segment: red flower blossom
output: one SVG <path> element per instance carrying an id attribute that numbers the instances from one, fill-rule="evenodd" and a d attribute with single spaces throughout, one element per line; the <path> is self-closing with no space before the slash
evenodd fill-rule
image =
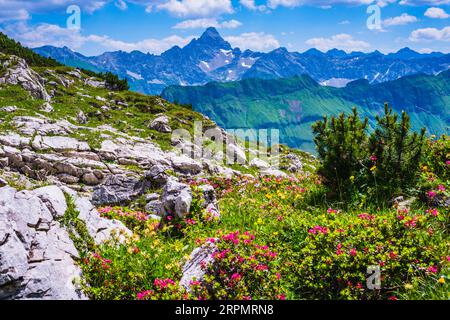
<path id="1" fill-rule="evenodd" d="M 430 198 L 434 198 L 437 194 L 435 191 L 431 190 L 427 192 L 427 196 Z"/>
<path id="2" fill-rule="evenodd" d="M 390 295 L 389 300 L 393 301 L 397 301 L 399 299 L 395 296 L 391 296 Z"/>
<path id="3" fill-rule="evenodd" d="M 437 273 L 438 271 L 437 267 L 435 266 L 431 266 L 427 268 L 427 271 L 431 273 Z"/>

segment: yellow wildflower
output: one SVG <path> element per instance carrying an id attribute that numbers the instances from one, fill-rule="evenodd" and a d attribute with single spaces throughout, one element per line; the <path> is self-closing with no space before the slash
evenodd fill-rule
<path id="1" fill-rule="evenodd" d="M 414 288 L 412 284 L 407 284 L 404 286 L 406 290 L 412 290 Z"/>

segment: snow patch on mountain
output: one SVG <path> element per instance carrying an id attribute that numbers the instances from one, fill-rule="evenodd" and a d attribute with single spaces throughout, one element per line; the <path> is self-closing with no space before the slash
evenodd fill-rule
<path id="1" fill-rule="evenodd" d="M 126 74 L 137 80 L 144 80 L 144 79 L 140 74 L 132 72 L 128 70 L 127 69 Z"/>
<path id="2" fill-rule="evenodd" d="M 344 87 L 349 83 L 353 81 L 354 81 L 354 79 L 338 78 L 333 78 L 323 81 L 320 82 L 320 85 L 325 86 L 340 88 L 342 88 Z"/>

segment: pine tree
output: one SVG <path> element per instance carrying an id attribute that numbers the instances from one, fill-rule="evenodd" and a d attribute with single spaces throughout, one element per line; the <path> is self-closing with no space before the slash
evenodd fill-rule
<path id="1" fill-rule="evenodd" d="M 406 112 L 402 112 L 400 122 L 397 115 L 386 103 L 385 108 L 385 113 L 383 117 L 377 116 L 377 127 L 371 135 L 369 141 L 369 151 L 375 161 L 373 161 L 376 168 L 374 171 L 372 183 L 377 185 L 380 192 L 392 195 L 395 193 L 413 186 L 416 180 L 419 169 L 419 165 L 423 152 L 425 140 L 425 129 L 422 129 L 420 133 L 415 132 L 411 133 L 410 119 Z"/>
<path id="2" fill-rule="evenodd" d="M 53 67 L 62 66 L 57 61 L 51 58 L 42 57 L 34 52 L 30 49 L 23 47 L 20 43 L 13 40 L 9 38 L 4 34 L 0 32 L 0 52 L 9 55 L 14 55 L 24 59 L 30 66 L 37 67 Z"/>
<path id="3" fill-rule="evenodd" d="M 322 162 L 319 172 L 325 179 L 325 184 L 332 190 L 338 190 L 341 196 L 348 192 L 349 181 L 355 179 L 360 176 L 360 173 L 363 168 L 361 160 L 367 157 L 367 149 L 368 139 L 366 131 L 368 126 L 368 119 L 361 120 L 355 107 L 352 114 L 347 116 L 343 113 L 336 117 L 331 117 L 329 121 L 327 117 L 313 125 L 314 141 L 317 147 L 317 150 Z"/>
<path id="4" fill-rule="evenodd" d="M 319 173 L 323 176 L 325 184 L 330 191 L 337 191 L 343 200 L 363 191 L 371 197 L 381 200 L 389 200 L 395 195 L 401 192 L 407 192 L 409 188 L 414 187 L 419 173 L 419 166 L 424 150 L 425 128 L 419 133 L 411 131 L 410 119 L 406 112 L 402 112 L 401 120 L 386 103 L 384 117 L 376 116 L 376 129 L 368 136 L 368 119 L 361 120 L 356 109 L 349 115 L 341 114 L 337 117 L 327 117 L 313 125 L 314 140 L 321 162 Z"/>

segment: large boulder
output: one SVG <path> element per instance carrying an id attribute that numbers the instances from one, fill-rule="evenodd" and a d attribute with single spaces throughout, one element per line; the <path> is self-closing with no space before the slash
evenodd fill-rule
<path id="1" fill-rule="evenodd" d="M 134 176 L 124 175 L 108 175 L 102 185 L 94 187 L 94 192 L 92 198 L 92 200 L 95 205 L 115 205 L 126 204 L 142 195 L 151 187 L 151 183 L 144 179 L 140 179 Z"/>
<path id="2" fill-rule="evenodd" d="M 189 157 L 185 155 L 176 155 L 171 157 L 172 165 L 174 169 L 180 172 L 187 174 L 199 174 L 202 170 L 202 165 L 196 161 Z"/>
<path id="3" fill-rule="evenodd" d="M 101 216 L 97 210 L 88 198 L 80 196 L 72 190 L 68 188 L 64 188 L 65 192 L 71 196 L 74 202 L 75 208 L 79 213 L 78 218 L 85 223 L 89 234 L 97 245 L 102 243 L 116 235 L 119 240 L 123 242 L 127 236 L 131 236 L 132 232 L 120 221 L 103 218 Z"/>
<path id="4" fill-rule="evenodd" d="M 185 265 L 184 265 L 182 270 L 183 274 L 179 284 L 181 288 L 185 289 L 189 292 L 191 292 L 191 285 L 192 281 L 196 281 L 203 282 L 206 273 L 205 266 L 207 266 L 214 263 L 214 254 L 217 250 L 217 247 L 214 242 L 208 242 L 198 248 L 194 249 Z"/>
<path id="5" fill-rule="evenodd" d="M 61 201 L 64 196 L 60 189 L 47 187 L 32 191 L 18 191 L 9 187 L 2 187 L 0 191 L 0 299 L 44 299 L 71 300 L 86 299 L 86 297 L 74 283 L 81 276 L 81 271 L 75 261 L 79 256 L 67 232 L 54 217 L 60 216 L 65 206 Z"/>
<path id="6" fill-rule="evenodd" d="M 150 125 L 149 128 L 163 133 L 168 133 L 172 132 L 172 130 L 169 124 L 169 118 L 166 116 L 160 116 L 153 120 Z"/>
<path id="7" fill-rule="evenodd" d="M 169 179 L 169 175 L 165 171 L 169 168 L 168 167 L 161 165 L 154 165 L 147 171 L 144 173 L 145 178 L 151 182 L 155 188 L 159 188 L 164 186 L 167 182 Z"/>
<path id="8" fill-rule="evenodd" d="M 170 179 L 164 188 L 162 196 L 162 202 L 164 209 L 166 215 L 175 215 L 181 219 L 189 213 L 192 201 L 192 193 L 190 187 L 187 185 L 176 181 L 172 179 Z"/>
<path id="9" fill-rule="evenodd" d="M 44 86 L 44 81 L 40 75 L 30 68 L 24 59 L 15 56 L 11 56 L 9 59 L 3 62 L 3 67 L 6 71 L 0 78 L 0 84 L 19 85 L 24 89 L 30 93 L 32 97 L 46 101 L 50 101 L 50 97 L 46 90 Z"/>
<path id="10" fill-rule="evenodd" d="M 87 298 L 76 284 L 81 277 L 81 270 L 76 262 L 81 258 L 68 232 L 59 221 L 66 213 L 68 206 L 64 193 L 68 193 L 72 198 L 80 220 L 84 222 L 90 236 L 98 245 L 116 235 L 120 241 L 124 241 L 131 233 L 121 222 L 102 218 L 87 198 L 78 196 L 74 191 L 68 188 L 52 186 L 43 187 L 32 191 L 19 191 L 7 186 L 0 189 L 0 299 L 40 299 L 63 300 L 78 300 Z"/>
<path id="11" fill-rule="evenodd" d="M 43 150 L 68 151 L 66 150 L 85 151 L 90 151 L 91 149 L 87 143 L 83 141 L 79 141 L 73 138 L 61 136 L 36 136 L 32 143 L 32 147 L 36 150 L 42 151 Z"/>

